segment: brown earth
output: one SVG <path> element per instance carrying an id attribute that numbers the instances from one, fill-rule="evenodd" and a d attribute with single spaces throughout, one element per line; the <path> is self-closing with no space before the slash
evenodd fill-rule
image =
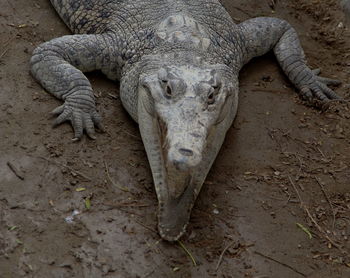
<path id="1" fill-rule="evenodd" d="M 326 108 L 319 110 L 305 106 L 281 71 L 272 54 L 254 60 L 242 70 L 240 106 L 238 116 L 210 173 L 194 208 L 188 230 L 181 241 L 196 261 L 196 267 L 180 244 L 170 244 L 161 240 L 157 233 L 156 209 L 157 203 L 149 167 L 137 126 L 122 108 L 118 95 L 118 86 L 98 73 L 89 74 L 107 131 L 94 141 L 85 138 L 79 143 L 70 142 L 73 135 L 69 124 L 52 130 L 49 114 L 60 103 L 43 90 L 29 74 L 29 60 L 32 50 L 43 41 L 70 33 L 46 0 L 0 0 L 0 277 L 142 277 L 246 277 L 259 278 L 302 277 L 317 278 L 321 277 L 344 278 L 350 277 L 350 184 L 350 115 L 348 102 L 333 102 Z M 223 3 L 237 22 L 256 16 L 276 16 L 288 20 L 298 31 L 310 65 L 315 68 L 323 68 L 323 76 L 334 77 L 350 83 L 350 35 L 336 1 L 322 0 L 239 1 L 227 0 Z M 350 93 L 349 86 L 344 85 L 335 90 L 347 100 Z M 80 211 L 70 224 L 67 220 L 74 210 Z M 90 200 L 91 208 L 86 208 L 86 200 Z"/>

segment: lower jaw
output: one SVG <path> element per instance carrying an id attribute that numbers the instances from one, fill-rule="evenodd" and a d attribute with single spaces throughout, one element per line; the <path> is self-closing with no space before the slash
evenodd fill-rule
<path id="1" fill-rule="evenodd" d="M 165 200 L 159 200 L 158 222 L 158 226 L 159 232 L 162 238 L 168 241 L 175 241 L 179 239 L 185 232 L 190 219 L 191 212 L 197 195 L 195 190 L 193 189 L 194 184 L 189 184 L 182 194 L 177 198 L 172 198 Z"/>
<path id="2" fill-rule="evenodd" d="M 159 233 L 162 238 L 163 239 L 172 242 L 176 241 L 186 232 L 186 228 L 189 222 L 189 216 L 187 221 L 182 222 L 185 224 L 182 224 L 175 228 L 168 228 L 167 225 L 166 221 L 162 220 L 162 213 L 163 212 L 159 211 L 158 222 L 158 227 Z"/>

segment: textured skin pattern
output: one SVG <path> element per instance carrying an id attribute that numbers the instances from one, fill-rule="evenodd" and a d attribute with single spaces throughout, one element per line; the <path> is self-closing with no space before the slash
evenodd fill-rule
<path id="1" fill-rule="evenodd" d="M 69 120 L 73 126 L 76 140 L 82 137 L 84 131 L 94 139 L 94 127 L 102 129 L 100 116 L 96 110 L 94 96 L 90 83 L 83 73 L 99 69 L 111 79 L 120 81 L 120 95 L 122 103 L 133 119 L 140 124 L 140 130 L 152 171 L 159 204 L 159 230 L 162 237 L 172 241 L 177 240 L 185 230 L 193 205 L 208 172 L 223 142 L 226 133 L 236 114 L 238 102 L 238 74 L 243 65 L 253 58 L 273 50 L 283 70 L 304 98 L 324 100 L 339 98 L 326 84 L 337 84 L 337 81 L 320 77 L 306 65 L 304 54 L 295 30 L 285 21 L 277 18 L 255 18 L 236 25 L 218 0 L 51 0 L 58 13 L 75 35 L 66 36 L 44 43 L 35 49 L 31 62 L 32 73 L 45 89 L 65 103 L 52 112 L 58 115 L 55 125 Z"/>
<path id="2" fill-rule="evenodd" d="M 274 48 L 277 57 L 283 69 L 290 79 L 305 97 L 310 98 L 314 96 L 322 100 L 336 97 L 306 65 L 303 52 L 294 29 L 285 21 L 274 18 L 260 18 L 249 20 L 239 25 L 235 25 L 223 6 L 216 0 L 196 0 L 192 1 L 178 0 L 154 0 L 150 1 L 138 0 L 50 0 L 64 21 L 75 34 L 92 34 L 90 35 L 75 35 L 62 37 L 43 44 L 36 49 L 31 62 L 33 75 L 47 90 L 57 97 L 70 102 L 60 109 L 56 110 L 57 114 L 64 112 L 56 122 L 58 124 L 65 120 L 71 120 L 75 129 L 77 138 L 81 137 L 84 128 L 93 137 L 93 124 L 100 125 L 95 107 L 91 85 L 81 72 L 100 70 L 113 80 L 121 79 L 121 98 L 125 107 L 134 119 L 137 120 L 137 94 L 135 90 L 137 86 L 136 71 L 142 67 L 136 63 L 146 63 L 140 59 L 147 54 L 191 51 L 201 56 L 209 62 L 227 64 L 237 76 L 240 68 L 253 57 L 261 55 Z M 77 110 L 74 118 L 72 110 Z"/>

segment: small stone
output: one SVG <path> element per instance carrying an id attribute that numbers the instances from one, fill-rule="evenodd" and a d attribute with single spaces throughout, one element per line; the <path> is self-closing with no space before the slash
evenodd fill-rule
<path id="1" fill-rule="evenodd" d="M 77 181 L 73 180 L 71 180 L 70 183 L 72 185 L 76 185 L 77 183 Z"/>
<path id="2" fill-rule="evenodd" d="M 273 173 L 277 176 L 279 176 L 281 173 L 282 172 L 276 171 Z"/>

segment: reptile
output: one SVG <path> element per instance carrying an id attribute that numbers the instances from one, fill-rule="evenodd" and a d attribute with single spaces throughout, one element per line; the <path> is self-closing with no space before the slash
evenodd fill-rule
<path id="1" fill-rule="evenodd" d="M 160 236 L 167 241 L 176 241 L 183 235 L 190 218 L 192 208 L 208 173 L 222 145 L 227 131 L 233 122 L 237 112 L 239 85 L 238 77 L 241 68 L 254 57 L 273 51 L 281 67 L 302 98 L 312 101 L 326 102 L 340 97 L 327 86 L 339 84 L 339 81 L 319 76 L 317 70 L 312 70 L 307 66 L 305 56 L 295 29 L 283 19 L 264 17 L 252 18 L 236 25 L 222 4 L 217 0 L 51 0 L 52 4 L 62 19 L 74 34 L 53 39 L 38 46 L 34 51 L 30 61 L 32 75 L 48 92 L 64 102 L 51 112 L 56 116 L 54 126 L 69 120 L 74 130 L 74 141 L 80 140 L 85 132 L 88 137 L 95 139 L 95 130 L 103 130 L 101 118 L 96 109 L 93 91 L 90 83 L 83 73 L 99 70 L 109 78 L 120 82 L 120 99 L 127 112 L 137 122 L 150 165 L 158 201 L 158 228 Z"/>

